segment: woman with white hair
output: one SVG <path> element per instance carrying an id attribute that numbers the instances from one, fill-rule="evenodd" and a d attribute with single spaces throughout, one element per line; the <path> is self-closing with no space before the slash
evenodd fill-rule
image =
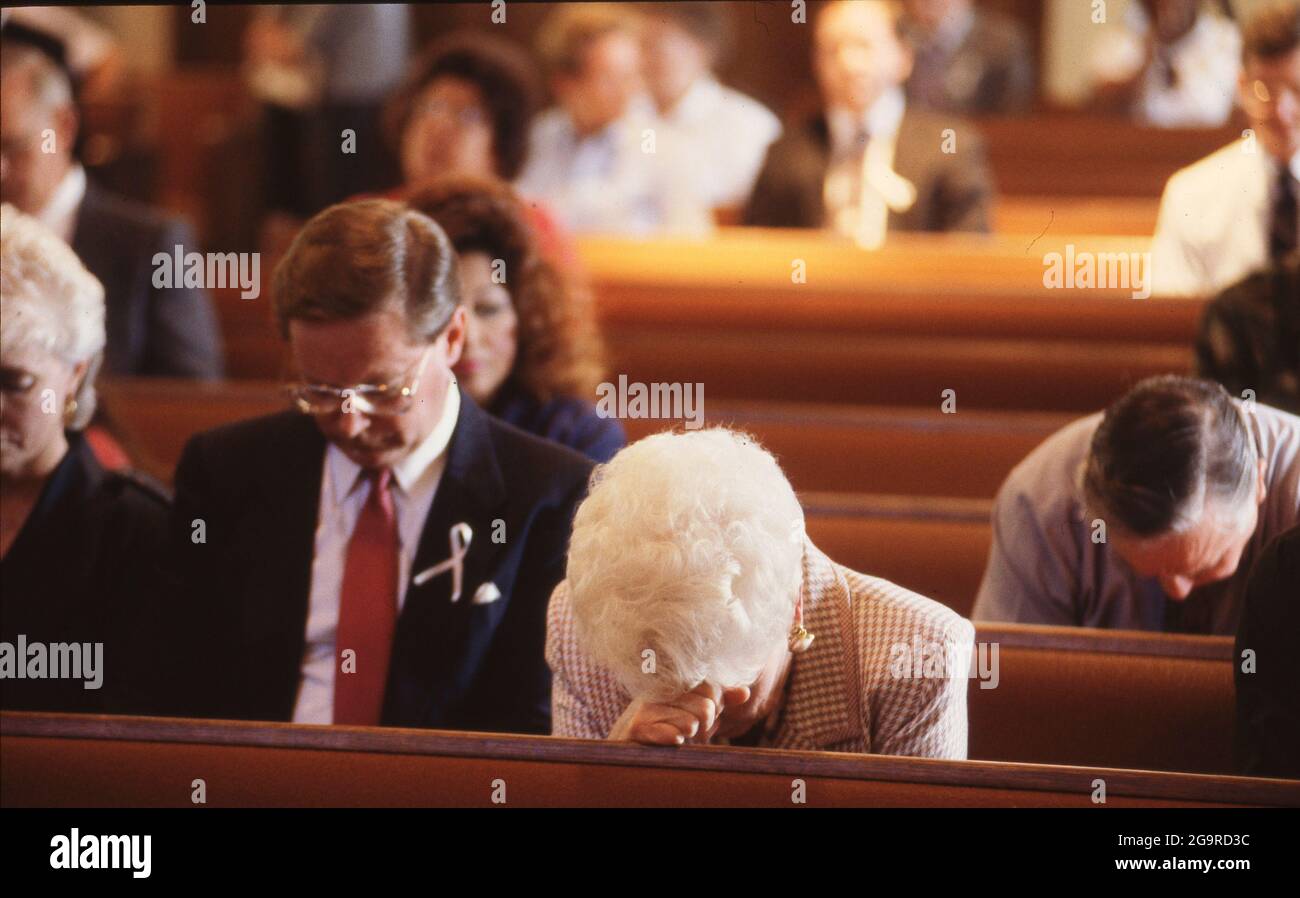
<path id="1" fill-rule="evenodd" d="M 81 432 L 95 410 L 94 379 L 105 343 L 104 290 L 61 239 L 39 222 L 7 204 L 0 208 L 0 569 L 3 585 L 0 640 L 8 645 L 5 676 L 0 679 L 0 707 L 8 709 L 83 711 L 126 710 L 140 698 L 138 668 L 146 654 L 129 648 L 136 634 L 145 632 L 144 607 L 153 595 L 149 576 L 163 544 L 167 507 L 166 495 L 131 474 L 104 471 Z M 54 643 L 77 644 L 76 671 L 55 670 Z"/>
<path id="2" fill-rule="evenodd" d="M 707 742 L 962 759 L 967 755 L 966 686 L 974 632 L 971 623 L 933 600 L 833 563 L 806 538 L 801 507 L 774 458 L 747 436 L 726 429 L 656 434 L 627 447 L 595 472 L 589 495 L 576 512 L 565 578 L 552 597 L 548 618 L 547 659 L 553 674 L 553 734 L 560 736 L 615 739 L 666 745 Z"/>

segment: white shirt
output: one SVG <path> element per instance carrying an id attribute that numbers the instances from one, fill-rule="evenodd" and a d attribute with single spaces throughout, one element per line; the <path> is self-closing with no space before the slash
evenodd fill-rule
<path id="1" fill-rule="evenodd" d="M 757 100 L 721 84 L 710 76 L 695 81 L 670 112 L 660 116 L 660 120 L 671 126 L 674 134 L 692 143 L 692 151 L 674 156 L 675 161 L 685 162 L 685 168 L 670 173 L 672 177 L 691 183 L 699 202 L 710 208 L 741 205 L 748 198 L 762 166 L 769 146 L 781 133 L 781 125 L 776 116 Z"/>
<path id="2" fill-rule="evenodd" d="M 72 166 L 59 183 L 45 207 L 36 215 L 38 219 L 70 245 L 74 234 L 78 211 L 84 198 L 87 186 L 87 178 L 83 167 L 78 164 Z"/>
<path id="3" fill-rule="evenodd" d="M 522 194 L 543 199 L 569 231 L 576 233 L 613 234 L 644 236 L 663 233 L 704 235 L 712 228 L 708 205 L 692 194 L 691 185 L 673 179 L 672 172 L 684 170 L 692 160 L 678 157 L 689 149 L 689 143 L 672 133 L 671 126 L 655 117 L 648 98 L 636 101 L 624 116 L 594 134 L 579 137 L 568 114 L 559 107 L 541 114 L 531 130 L 529 161 L 516 186 Z"/>
<path id="4" fill-rule="evenodd" d="M 1159 127 L 1216 127 L 1226 123 L 1234 107 L 1241 52 L 1241 36 L 1235 24 L 1207 8 L 1201 11 L 1196 23 L 1190 31 L 1165 49 L 1170 66 L 1175 74 L 1175 83 L 1171 86 L 1167 80 L 1166 70 L 1158 62 L 1148 67 L 1137 90 L 1135 114 L 1140 122 Z M 1146 61 L 1145 40 L 1150 26 L 1139 4 L 1131 3 L 1127 24 L 1097 43 L 1092 62 L 1094 80 L 1120 80 L 1134 76 Z"/>
<path id="5" fill-rule="evenodd" d="M 867 248 L 876 248 L 884 242 L 889 210 L 903 211 L 915 201 L 915 187 L 893 171 L 896 138 L 907 107 L 902 87 L 887 89 L 861 116 L 839 107 L 828 110 L 827 119 L 832 157 L 823 183 L 823 197 L 828 226 Z M 863 134 L 868 136 L 864 145 L 861 140 Z"/>
<path id="6" fill-rule="evenodd" d="M 326 451 L 322 476 L 300 686 L 293 716 L 294 723 L 329 724 L 333 721 L 335 643 L 346 554 L 353 529 L 369 495 L 370 483 L 361 477 L 362 468 L 331 444 Z M 392 468 L 392 493 L 400 543 L 399 553 L 398 612 L 402 609 L 417 546 L 446 464 L 446 450 L 456 425 L 461 402 L 455 380 L 449 386 L 442 417 L 426 438 Z"/>
<path id="7" fill-rule="evenodd" d="M 1268 264 L 1269 229 L 1280 165 L 1257 141 L 1238 140 L 1172 175 L 1163 193 L 1152 249 L 1153 291 L 1155 295 L 1209 297 Z M 1292 174 L 1300 179 L 1300 152 L 1288 162 Z"/>

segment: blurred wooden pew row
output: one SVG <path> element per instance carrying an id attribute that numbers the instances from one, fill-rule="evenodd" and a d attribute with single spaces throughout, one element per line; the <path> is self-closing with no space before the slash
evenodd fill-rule
<path id="1" fill-rule="evenodd" d="M 969 758 L 978 759 L 1223 774 L 1233 771 L 1235 704 L 1232 638 L 977 622 L 976 644 L 998 645 L 997 688 L 985 689 L 973 678 L 968 692 L 970 729 Z"/>
<path id="2" fill-rule="evenodd" d="M 730 425 L 751 433 L 776 455 L 797 490 L 808 492 L 874 493 L 991 498 L 1008 471 L 1036 445 L 1071 419 L 1069 415 L 965 410 L 945 415 L 937 408 L 850 407 L 785 403 L 709 402 L 706 395 L 704 425 Z M 237 420 L 286 409 L 289 405 L 278 385 L 270 381 L 228 381 L 208 384 L 160 379 L 120 379 L 100 383 L 105 408 L 140 467 L 168 481 L 185 442 L 194 433 Z M 623 423 L 631 440 L 684 423 L 671 420 L 625 419 Z"/>
<path id="3" fill-rule="evenodd" d="M 805 512 L 805 525 L 810 540 L 834 561 L 859 572 L 883 578 L 947 605 L 963 616 L 969 617 L 986 565 L 991 542 L 990 501 L 985 499 L 854 494 L 813 493 L 799 495 Z"/>
<path id="4" fill-rule="evenodd" d="M 1005 196 L 1062 196 L 1159 197 L 1168 178 L 1178 170 L 1239 138 L 1245 125 L 1235 122 L 1213 129 L 1169 129 L 1138 127 L 1118 119 L 1066 113 L 1019 118 L 982 119 L 975 123 L 984 139 L 998 191 Z"/>
<path id="5" fill-rule="evenodd" d="M 1093 807 L 1094 780 L 1105 779 L 1107 806 L 1279 806 L 1300 802 L 1300 784 L 1277 780 L 1109 769 L 700 746 L 660 748 L 546 737 L 211 721 L 8 713 L 0 714 L 0 804 L 9 807 L 191 806 L 191 781 L 202 773 L 210 806 L 491 807 L 503 789 L 506 807 L 621 806 L 695 807 L 744 806 L 790 807 L 796 780 L 802 780 L 807 805 L 830 807 L 880 806 L 973 807 Z"/>
<path id="6" fill-rule="evenodd" d="M 880 250 L 867 251 L 815 231 L 729 229 L 708 240 L 651 240 L 585 237 L 578 241 L 581 260 L 594 292 L 599 319 L 610 335 L 645 328 L 708 332 L 809 333 L 864 336 L 911 336 L 1188 344 L 1194 338 L 1203 303 L 1194 300 L 1142 298 L 1146 261 L 1133 268 L 1131 254 L 1149 251 L 1150 238 L 1081 236 L 1057 231 L 1017 238 L 958 235 L 899 234 Z M 1045 287 L 1046 255 L 1060 252 L 1063 267 L 1072 245 L 1076 267 L 1090 257 L 1110 274 L 1109 257 L 1116 257 L 1115 274 L 1128 285 L 1084 288 Z"/>
<path id="7" fill-rule="evenodd" d="M 986 119 L 974 123 L 983 134 L 996 187 L 1006 206 L 995 214 L 996 229 L 1005 233 L 1039 234 L 1049 224 L 1078 233 L 1151 234 L 1154 222 L 1154 204 L 1170 174 L 1237 138 L 1241 126 L 1202 130 L 1175 130 L 1134 127 L 1116 119 L 1074 114 L 1051 114 L 1024 118 Z M 169 207 L 190 214 L 203 234 L 224 232 L 220 214 L 229 211 L 229 198 L 222 194 L 220 173 L 229 176 L 229 152 L 236 144 L 244 155 L 257 144 L 244 136 L 255 122 L 256 107 L 247 94 L 237 70 L 221 66 L 190 66 L 140 78 L 125 110 L 88 108 L 84 118 L 97 125 L 89 134 L 152 148 L 160 163 L 158 200 Z M 1039 215 L 1017 205 L 1021 199 L 1048 204 L 1055 216 Z M 250 187 L 256 173 L 248 173 Z"/>
<path id="8" fill-rule="evenodd" d="M 946 398 L 954 399 L 958 415 L 964 410 L 989 410 L 1088 413 L 1104 408 L 1145 377 L 1169 373 L 1190 373 L 1194 368 L 1193 347 L 1167 344 L 1085 344 L 1056 340 L 1013 340 L 912 337 L 886 337 L 764 333 L 755 335 L 648 332 L 613 335 L 610 340 L 611 384 L 624 375 L 629 383 L 702 384 L 706 412 L 710 402 L 765 401 L 939 408 Z"/>
<path id="9" fill-rule="evenodd" d="M 1000 235 L 1036 235 L 1044 232 L 1055 233 L 1151 237 L 1155 232 L 1159 207 L 1159 197 L 1097 196 L 1074 197 L 1059 195 L 999 196 L 993 211 L 993 231 Z"/>

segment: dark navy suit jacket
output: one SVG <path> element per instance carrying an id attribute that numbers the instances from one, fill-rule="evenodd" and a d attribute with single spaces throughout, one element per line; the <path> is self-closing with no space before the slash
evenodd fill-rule
<path id="1" fill-rule="evenodd" d="M 459 416 L 448 450 L 448 459 L 416 551 L 412 575 L 447 559 L 449 530 L 460 521 L 472 526 L 460 601 L 452 603 L 449 573 L 408 588 L 394 638 L 382 725 L 547 734 L 550 726 L 550 676 L 544 657 L 546 609 L 552 590 L 563 577 L 572 516 L 585 493 L 592 463 L 572 451 L 527 434 L 484 413 L 462 392 Z M 195 436 L 185 448 L 175 478 L 173 574 L 179 578 L 176 625 L 188 631 L 185 654 L 171 662 L 188 683 L 176 714 L 264 720 L 291 720 L 300 682 L 325 440 L 310 417 L 285 412 L 232 425 Z M 474 605 L 471 597 L 488 580 L 502 593 L 496 602 Z M 205 543 L 193 541 L 197 519 L 203 520 Z"/>
<path id="2" fill-rule="evenodd" d="M 214 308 L 205 290 L 185 287 L 160 288 L 153 286 L 154 254 L 162 252 L 172 256 L 178 243 L 187 252 L 201 251 L 190 229 L 182 221 L 164 216 L 147 207 L 109 194 L 89 182 L 77 218 L 71 245 L 85 266 L 100 280 L 105 290 L 107 344 L 104 357 L 104 373 L 116 376 L 154 376 L 214 379 L 223 376 L 221 337 Z"/>
<path id="3" fill-rule="evenodd" d="M 600 463 L 608 462 L 628 441 L 619 420 L 599 416 L 592 405 L 574 397 L 562 396 L 544 402 L 509 380 L 494 399 L 489 409 L 493 415 L 527 432 L 569 447 Z"/>

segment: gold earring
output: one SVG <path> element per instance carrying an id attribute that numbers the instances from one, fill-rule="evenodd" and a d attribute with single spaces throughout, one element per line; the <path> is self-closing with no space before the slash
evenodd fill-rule
<path id="1" fill-rule="evenodd" d="M 803 617 L 802 612 L 803 596 L 802 589 L 797 602 L 795 620 L 788 637 L 788 648 L 792 654 L 802 654 L 810 648 L 816 636 L 803 626 Z"/>
<path id="2" fill-rule="evenodd" d="M 65 402 L 64 415 L 65 421 L 71 421 L 75 415 L 79 404 L 73 396 L 68 396 Z"/>

